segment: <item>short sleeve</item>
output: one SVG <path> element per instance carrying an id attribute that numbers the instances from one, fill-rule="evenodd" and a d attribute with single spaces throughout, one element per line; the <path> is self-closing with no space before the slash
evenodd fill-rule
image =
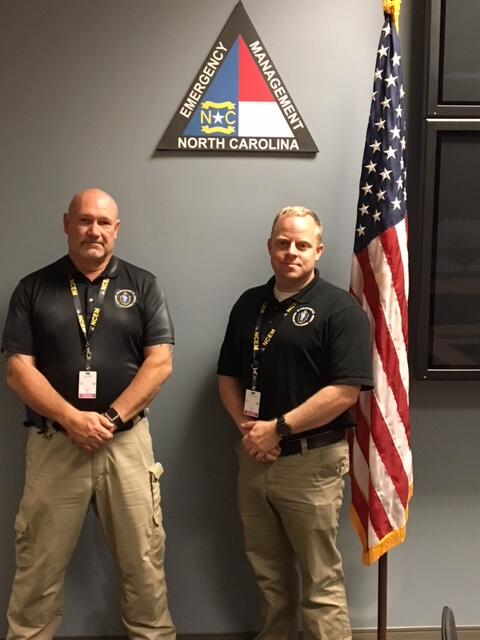
<path id="1" fill-rule="evenodd" d="M 152 279 L 148 284 L 146 289 L 144 303 L 144 347 L 165 343 L 174 344 L 174 332 L 173 325 L 169 311 L 165 294 L 157 285 L 156 280 Z"/>
<path id="2" fill-rule="evenodd" d="M 224 339 L 221 348 L 217 368 L 217 374 L 222 375 L 240 378 L 241 376 L 241 361 L 237 346 L 238 340 L 236 326 L 236 304 L 231 311 Z"/>
<path id="3" fill-rule="evenodd" d="M 327 350 L 329 367 L 328 372 L 329 384 L 342 384 L 360 386 L 363 391 L 373 388 L 371 361 L 371 338 L 368 317 L 360 306 L 350 306 L 333 314 L 328 320 L 328 333 Z"/>
<path id="4" fill-rule="evenodd" d="M 6 322 L 3 334 L 1 350 L 3 352 L 16 353 L 34 356 L 35 352 L 34 340 L 30 318 L 31 303 L 27 288 L 24 282 L 20 282 L 15 289 L 10 301 Z"/>

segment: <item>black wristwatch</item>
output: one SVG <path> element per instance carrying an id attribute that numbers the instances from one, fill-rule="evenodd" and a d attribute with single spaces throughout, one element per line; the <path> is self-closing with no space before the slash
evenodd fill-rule
<path id="1" fill-rule="evenodd" d="M 119 414 L 113 407 L 109 407 L 104 413 L 104 414 L 116 428 L 123 426 L 123 422 Z"/>
<path id="2" fill-rule="evenodd" d="M 292 430 L 290 425 L 286 422 L 284 416 L 282 415 L 276 419 L 276 433 L 280 436 L 278 437 L 283 438 L 292 434 Z"/>

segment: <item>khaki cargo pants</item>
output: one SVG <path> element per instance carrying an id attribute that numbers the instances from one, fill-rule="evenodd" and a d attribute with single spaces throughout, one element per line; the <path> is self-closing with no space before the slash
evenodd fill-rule
<path id="1" fill-rule="evenodd" d="M 351 636 L 341 558 L 336 543 L 339 510 L 342 502 L 344 482 L 343 476 L 347 473 L 349 464 L 347 441 L 343 440 L 338 443 L 280 458 L 273 463 L 259 463 L 252 459 L 239 447 L 239 476 L 238 493 L 240 514 L 243 522 L 246 552 L 255 574 L 262 597 L 263 627 L 256 640 L 292 640 L 296 638 L 300 618 L 303 625 L 304 640 L 350 640 Z"/>
<path id="2" fill-rule="evenodd" d="M 16 570 L 7 615 L 9 626 L 6 640 L 51 640 L 62 619 L 64 574 L 77 543 L 88 508 L 91 503 L 102 525 L 106 540 L 118 569 L 121 587 L 122 618 L 130 638 L 146 640 L 174 640 L 175 632 L 168 609 L 164 567 L 165 536 L 162 524 L 159 479 L 163 471 L 160 463 L 154 461 L 147 418 L 142 418 L 130 431 L 119 433 L 109 442 L 91 454 L 81 451 L 61 431 L 41 435 L 34 427 L 29 430 L 26 451 L 26 475 L 24 491 L 16 519 Z"/>

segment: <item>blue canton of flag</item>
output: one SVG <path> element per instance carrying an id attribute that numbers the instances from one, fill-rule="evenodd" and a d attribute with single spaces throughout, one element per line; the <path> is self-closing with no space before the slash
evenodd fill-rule
<path id="1" fill-rule="evenodd" d="M 397 34 L 388 17 L 382 30 L 377 57 L 377 63 L 374 76 L 371 111 L 367 131 L 360 185 L 355 243 L 355 253 L 362 251 L 372 239 L 404 218 L 406 213 L 406 176 L 405 153 L 406 144 L 405 133 L 406 129 L 403 112 L 404 94 L 401 64 L 400 48 Z"/>

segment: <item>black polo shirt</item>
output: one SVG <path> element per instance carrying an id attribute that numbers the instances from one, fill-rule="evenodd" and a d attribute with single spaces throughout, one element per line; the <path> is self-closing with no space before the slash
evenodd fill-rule
<path id="1" fill-rule="evenodd" d="M 260 357 L 257 390 L 261 392 L 260 419 L 270 420 L 298 406 L 322 388 L 329 385 L 336 384 L 360 386 L 363 391 L 372 387 L 370 326 L 366 315 L 357 302 L 349 293 L 326 282 L 315 272 L 314 280 L 297 294 L 282 302 L 278 302 L 273 295 L 274 277 L 265 285 L 248 290 L 241 296 L 232 309 L 218 364 L 217 374 L 240 378 L 244 389 L 250 388 L 252 379 L 253 339 L 255 325 L 263 302 L 267 300 L 267 307 L 262 321 L 261 341 L 272 327 L 277 327 L 277 332 Z M 334 429 L 352 426 L 356 423 L 351 412 L 347 411 L 321 429 Z M 282 319 L 284 313 L 292 302 L 296 305 L 289 314 Z M 302 437 L 317 431 L 302 432 Z"/>
<path id="2" fill-rule="evenodd" d="M 173 342 L 173 329 L 164 293 L 157 287 L 155 275 L 112 256 L 104 273 L 92 283 L 76 269 L 67 255 L 59 260 L 23 278 L 12 295 L 2 342 L 2 351 L 35 356 L 37 368 L 42 372 L 52 385 L 67 401 L 80 410 L 104 412 L 129 384 L 144 360 L 144 347 Z M 97 399 L 78 399 L 78 372 L 85 369 L 85 341 L 78 322 L 69 283 L 69 276 L 73 276 L 88 326 L 103 278 L 108 277 L 109 283 L 96 328 L 90 339 L 92 351 L 91 369 L 97 372 Z M 29 417 L 34 418 L 33 412 L 29 411 Z"/>

